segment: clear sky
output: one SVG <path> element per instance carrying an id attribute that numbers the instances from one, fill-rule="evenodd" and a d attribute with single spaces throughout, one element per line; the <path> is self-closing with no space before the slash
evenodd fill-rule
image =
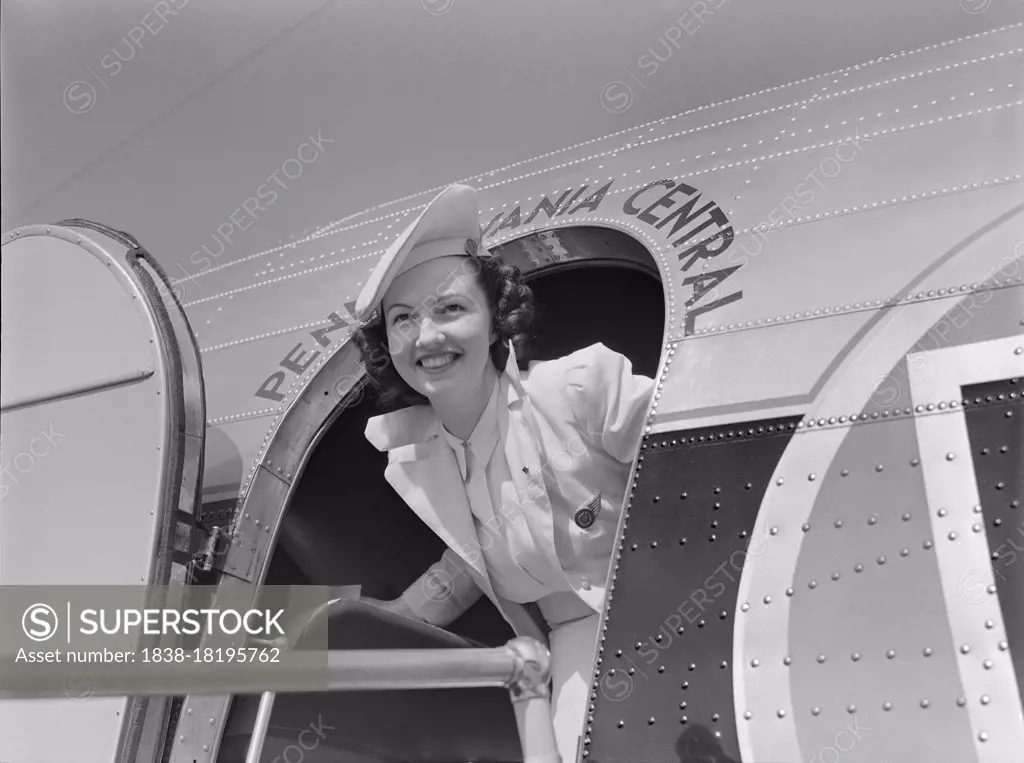
<path id="1" fill-rule="evenodd" d="M 276 172 L 278 195 L 234 241 L 226 261 L 273 246 L 365 208 L 685 110 L 907 49 L 1024 20 L 1021 0 L 683 0 L 114 0 L 7 0 L 2 7 L 2 230 L 74 216 L 91 218 L 133 233 L 175 275 L 173 264 L 187 258 Z"/>

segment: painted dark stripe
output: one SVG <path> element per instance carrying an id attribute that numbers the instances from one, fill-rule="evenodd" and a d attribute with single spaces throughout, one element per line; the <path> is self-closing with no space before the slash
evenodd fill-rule
<path id="1" fill-rule="evenodd" d="M 733 698 L 733 633 L 740 579 L 759 508 L 773 472 L 796 427 L 796 416 L 778 419 L 650 436 L 642 448 L 606 622 L 607 628 L 599 657 L 595 707 L 585 738 L 586 761 L 714 760 L 723 763 L 740 761 Z"/>

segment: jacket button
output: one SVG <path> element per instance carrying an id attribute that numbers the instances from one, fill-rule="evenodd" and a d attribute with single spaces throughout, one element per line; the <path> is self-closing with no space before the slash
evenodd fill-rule
<path id="1" fill-rule="evenodd" d="M 584 589 L 582 590 L 587 590 L 587 591 L 591 590 L 591 584 L 588 579 L 583 579 L 581 587 Z"/>

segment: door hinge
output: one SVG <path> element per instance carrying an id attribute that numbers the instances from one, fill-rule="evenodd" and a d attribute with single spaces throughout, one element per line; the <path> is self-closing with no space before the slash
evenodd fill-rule
<path id="1" fill-rule="evenodd" d="M 207 572 L 214 570 L 222 571 L 223 563 L 230 541 L 230 532 L 219 525 L 208 526 L 196 521 L 195 516 L 179 511 L 177 515 L 174 550 L 174 560 L 192 570 Z"/>
<path id="2" fill-rule="evenodd" d="M 229 536 L 224 532 L 220 526 L 214 526 L 206 537 L 202 539 L 199 549 L 194 555 L 193 560 L 197 568 L 205 572 L 215 568 L 220 569 L 226 552 L 227 540 Z"/>

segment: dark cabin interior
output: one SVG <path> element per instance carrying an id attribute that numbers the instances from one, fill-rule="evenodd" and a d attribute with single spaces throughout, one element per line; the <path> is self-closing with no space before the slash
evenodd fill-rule
<path id="1" fill-rule="evenodd" d="M 364 597 L 395 599 L 443 554 L 446 546 L 404 503 L 382 477 L 387 459 L 364 439 L 366 419 L 381 412 L 374 396 L 363 389 L 357 403 L 346 407 L 324 435 L 306 465 L 282 525 L 279 543 L 271 561 L 265 584 L 361 585 Z M 544 256 L 552 249 L 552 233 L 507 243 L 496 252 L 523 270 L 539 308 L 532 347 L 535 361 L 556 357 L 599 341 L 632 359 L 635 371 L 652 377 L 657 372 L 665 321 L 663 290 L 655 264 L 641 243 L 615 230 L 589 228 L 559 230 L 554 247 L 562 256 Z M 277 696 L 262 760 L 273 760 L 317 714 L 335 728 L 315 751 L 305 751 L 305 761 L 519 761 L 521 753 L 508 693 L 499 687 L 478 689 L 289 694 Z M 358 608 L 331 618 L 328 641 L 333 649 L 436 648 L 473 645 L 501 646 L 515 635 L 484 596 L 444 632 L 428 627 L 419 630 Z M 234 702 L 217 761 L 224 763 L 244 760 L 259 697 L 238 695 Z"/>

